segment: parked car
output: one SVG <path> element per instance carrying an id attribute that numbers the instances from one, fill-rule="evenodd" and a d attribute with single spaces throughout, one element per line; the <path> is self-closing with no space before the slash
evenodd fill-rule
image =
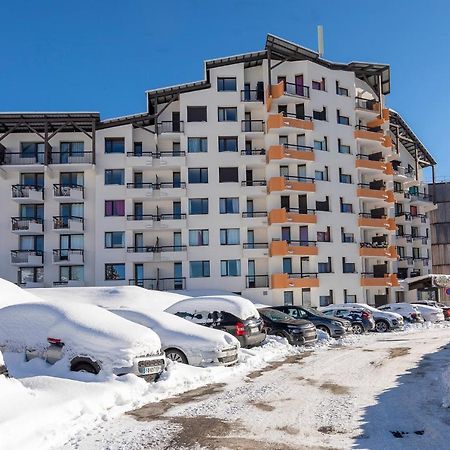
<path id="1" fill-rule="evenodd" d="M 160 337 L 162 346 L 167 358 L 177 362 L 198 366 L 222 365 L 227 366 L 236 364 L 238 360 L 239 341 L 233 336 L 221 330 L 203 327 L 185 320 L 172 314 L 161 312 L 146 311 L 142 309 L 128 308 L 112 309 L 110 311 L 126 319 L 151 329 Z"/>
<path id="2" fill-rule="evenodd" d="M 434 322 L 432 323 L 444 321 L 445 319 L 442 309 L 437 307 L 427 305 L 417 304 L 414 303 L 413 306 L 414 306 L 418 309 L 425 321 Z"/>
<path id="3" fill-rule="evenodd" d="M 235 298 L 228 298 L 224 297 L 213 297 L 191 298 L 179 301 L 166 309 L 166 311 L 198 324 L 228 332 L 237 338 L 240 343 L 241 347 L 252 347 L 261 345 L 265 339 L 264 324 L 255 306 L 249 301 L 245 299 Z"/>
<path id="4" fill-rule="evenodd" d="M 4 361 L 2 353 L 0 351 L 0 376 L 8 376 L 8 372 Z"/>
<path id="5" fill-rule="evenodd" d="M 258 310 L 264 322 L 265 329 L 267 334 L 286 338 L 291 345 L 305 345 L 312 344 L 317 341 L 317 337 L 316 328 L 312 322 L 302 319 L 295 319 L 288 314 L 278 310 L 270 308 L 262 308 Z"/>
<path id="6" fill-rule="evenodd" d="M 315 309 L 302 306 L 274 306 L 272 308 L 288 314 L 295 319 L 304 319 L 309 321 L 315 325 L 316 329 L 326 332 L 329 335 L 334 338 L 339 338 L 344 336 L 348 333 L 353 333 L 351 321 L 335 317 L 330 317 Z"/>
<path id="7" fill-rule="evenodd" d="M 415 301 L 414 304 L 417 305 L 426 305 L 441 308 L 443 312 L 445 320 L 450 320 L 450 306 L 446 305 L 442 303 L 430 300 L 424 300 L 422 301 Z"/>
<path id="8" fill-rule="evenodd" d="M 352 303 L 350 304 L 342 304 L 337 306 L 347 308 L 360 307 L 369 311 L 372 315 L 375 322 L 375 326 L 374 331 L 381 332 L 386 332 L 390 330 L 402 329 L 404 325 L 404 321 L 402 316 L 400 314 L 392 312 L 379 310 L 374 307 L 367 304 L 361 303 Z"/>
<path id="9" fill-rule="evenodd" d="M 41 358 L 51 365 L 61 360 L 70 371 L 87 372 L 97 374 L 101 371 L 118 375 L 133 374 L 144 378 L 148 381 L 155 381 L 165 368 L 166 362 L 159 338 L 153 331 L 124 319 L 102 308 L 93 305 L 64 303 L 58 304 L 40 302 L 11 305 L 0 309 L 0 347 L 7 352 L 23 353 L 26 360 Z"/>
<path id="10" fill-rule="evenodd" d="M 399 303 L 392 303 L 383 305 L 376 308 L 382 311 L 394 312 L 403 316 L 404 320 L 405 320 L 411 323 L 422 323 L 424 320 L 421 314 L 418 309 L 409 303 L 401 302 Z"/>
<path id="11" fill-rule="evenodd" d="M 321 310 L 325 315 L 332 316 L 348 320 L 351 322 L 352 326 L 353 333 L 357 334 L 361 334 L 365 332 L 371 331 L 375 326 L 375 322 L 372 315 L 366 308 L 356 307 L 340 307 L 336 305 L 330 305 L 321 309 Z"/>

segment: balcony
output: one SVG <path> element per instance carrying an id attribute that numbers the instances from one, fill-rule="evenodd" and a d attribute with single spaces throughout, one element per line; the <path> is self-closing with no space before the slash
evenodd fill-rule
<path id="1" fill-rule="evenodd" d="M 412 243 L 412 235 L 410 234 L 400 233 L 402 234 L 396 234 L 396 237 L 398 241 L 405 241 L 407 243 Z"/>
<path id="2" fill-rule="evenodd" d="M 84 231 L 84 218 L 75 216 L 53 216 L 53 230 L 63 232 L 75 232 L 79 233 Z"/>
<path id="3" fill-rule="evenodd" d="M 247 289 L 260 288 L 268 288 L 269 286 L 269 276 L 267 275 L 261 275 L 257 274 L 259 275 L 247 275 L 246 278 L 246 287 Z"/>
<path id="4" fill-rule="evenodd" d="M 242 120 L 241 123 L 241 131 L 246 134 L 247 137 L 256 137 L 259 135 L 264 133 L 265 129 L 265 122 L 262 120 Z"/>
<path id="5" fill-rule="evenodd" d="M 398 281 L 397 274 L 394 273 L 390 274 L 384 274 L 384 276 L 377 276 L 372 272 L 365 272 L 360 275 L 362 276 L 360 282 L 361 286 L 366 287 L 396 287 L 400 286 Z"/>
<path id="6" fill-rule="evenodd" d="M 267 224 L 267 215 L 268 217 L 267 211 L 246 211 L 242 213 L 242 217 L 247 224 L 247 226 L 255 227 L 256 226 L 266 226 Z"/>
<path id="7" fill-rule="evenodd" d="M 148 278 L 128 279 L 129 285 L 138 286 L 146 289 L 157 290 L 180 290 L 185 289 L 186 283 L 185 277 L 174 277 L 169 278 Z"/>
<path id="8" fill-rule="evenodd" d="M 260 180 L 246 180 L 241 182 L 242 192 L 246 194 L 246 195 L 255 196 L 265 196 L 267 192 L 266 187 L 266 180 L 262 179 Z"/>
<path id="9" fill-rule="evenodd" d="M 186 164 L 186 152 L 178 150 L 174 150 L 170 151 L 160 151 L 153 154 L 153 165 L 160 167 L 166 167 L 164 168 L 171 167 L 178 168 Z"/>
<path id="10" fill-rule="evenodd" d="M 395 246 L 388 246 L 387 243 L 381 244 L 380 243 L 376 244 L 368 242 L 360 242 L 360 257 L 375 257 L 393 259 L 397 259 L 398 255 L 397 256 L 397 251 Z"/>
<path id="11" fill-rule="evenodd" d="M 429 236 L 423 235 L 414 235 L 416 236 L 411 236 L 413 241 L 417 241 L 416 242 L 420 240 L 421 241 L 420 244 L 425 245 L 429 244 L 428 243 Z"/>
<path id="12" fill-rule="evenodd" d="M 20 234 L 39 234 L 44 231 L 43 226 L 43 219 L 39 218 L 31 218 L 11 217 L 11 231 Z"/>
<path id="13" fill-rule="evenodd" d="M 64 184 L 53 184 L 53 197 L 55 200 L 70 201 L 76 201 L 78 202 L 84 200 L 84 187 L 80 185 L 72 184 L 68 185 Z"/>
<path id="14" fill-rule="evenodd" d="M 396 211 L 395 214 L 395 219 L 397 223 L 403 224 L 407 222 L 411 222 L 412 220 L 412 216 L 409 212 L 401 211 Z"/>
<path id="15" fill-rule="evenodd" d="M 317 277 L 317 273 L 280 273 L 276 274 L 271 274 L 271 289 L 297 288 L 308 288 L 319 287 L 319 281 Z"/>
<path id="16" fill-rule="evenodd" d="M 363 140 L 364 141 L 375 142 L 380 144 L 384 147 L 390 149 L 392 148 L 392 140 L 390 136 L 386 136 L 383 131 L 380 127 L 370 127 L 361 125 L 357 125 L 355 128 L 354 135 L 355 139 Z"/>
<path id="17" fill-rule="evenodd" d="M 308 86 L 300 84 L 282 81 L 276 84 L 271 86 L 271 95 L 272 101 L 284 97 L 293 97 L 292 101 L 297 101 L 298 98 L 309 99 L 310 97 L 310 89 Z M 283 101 L 288 99 L 282 98 Z"/>
<path id="18" fill-rule="evenodd" d="M 268 242 L 253 242 L 249 243 L 244 243 L 242 246 L 243 250 L 243 254 L 244 256 L 249 258 L 264 257 L 268 256 L 268 246 L 269 248 Z"/>
<path id="19" fill-rule="evenodd" d="M 285 256 L 289 255 L 302 256 L 314 256 L 318 255 L 317 241 L 313 241 L 283 240 L 281 241 L 272 241 L 270 245 L 270 256 Z"/>
<path id="20" fill-rule="evenodd" d="M 277 114 L 273 114 L 269 115 L 267 123 L 267 132 L 271 131 L 279 133 L 284 133 L 295 132 L 299 130 L 313 130 L 314 126 L 311 116 L 306 116 L 298 117 L 294 114 L 281 113 Z"/>
<path id="21" fill-rule="evenodd" d="M 367 99 L 360 97 L 355 97 L 355 109 L 359 110 L 360 111 L 366 111 L 372 113 L 379 114 L 380 112 L 380 103 L 377 101 L 373 99 Z"/>
<path id="22" fill-rule="evenodd" d="M 134 182 L 132 183 L 127 183 L 127 192 L 131 197 L 143 199 L 156 197 L 177 198 L 184 196 L 184 192 L 186 188 L 186 182 L 158 182 L 154 183 L 142 182 Z"/>
<path id="23" fill-rule="evenodd" d="M 313 147 L 308 146 L 288 144 L 280 145 L 271 146 L 268 151 L 267 158 L 268 162 L 276 160 L 288 160 L 311 161 L 315 161 L 315 156 Z M 289 162 L 294 162 L 292 161 L 286 161 Z"/>
<path id="24" fill-rule="evenodd" d="M 72 265 L 82 265 L 84 262 L 84 250 L 80 249 L 53 249 L 53 264 Z"/>
<path id="25" fill-rule="evenodd" d="M 409 193 L 411 204 L 412 205 L 418 205 L 423 207 L 425 211 L 429 211 L 437 208 L 437 206 L 433 202 L 432 196 L 424 192 L 422 192 L 410 191 Z"/>
<path id="26" fill-rule="evenodd" d="M 20 152 L 5 152 L 3 160 L 2 161 L 0 157 L 0 164 L 4 170 L 8 170 L 8 166 L 23 166 L 24 171 L 27 171 L 27 165 L 32 171 L 34 166 L 43 166 L 45 157 L 44 152 L 38 152 L 29 154 Z"/>
<path id="27" fill-rule="evenodd" d="M 42 202 L 44 199 L 44 186 L 35 186 L 16 184 L 17 185 L 12 185 L 11 198 L 16 201 L 20 203 L 29 203 Z"/>
<path id="28" fill-rule="evenodd" d="M 153 166 L 153 151 L 133 151 L 126 153 L 127 157 L 127 165 L 134 168 L 140 169 L 144 169 Z"/>
<path id="29" fill-rule="evenodd" d="M 38 266 L 43 264 L 43 252 L 39 250 L 11 250 L 10 259 L 12 265 L 31 266 Z"/>
<path id="30" fill-rule="evenodd" d="M 247 162 L 251 164 L 258 164 L 265 165 L 266 163 L 266 150 L 264 149 L 249 149 L 247 150 L 242 150 L 241 153 L 241 157 L 244 157 L 246 161 Z"/>
<path id="31" fill-rule="evenodd" d="M 414 214 L 416 215 L 411 214 L 411 221 L 416 224 L 417 223 L 426 224 L 427 222 L 427 218 L 426 214 Z"/>
<path id="32" fill-rule="evenodd" d="M 141 287 L 146 289 L 155 290 L 157 289 L 157 282 L 156 278 L 141 278 L 137 279 L 128 279 L 129 285 Z"/>
<path id="33" fill-rule="evenodd" d="M 312 224 L 317 223 L 316 210 L 312 209 L 281 208 L 271 210 L 269 214 L 269 225 L 276 224 L 292 223 L 307 224 Z"/>
<path id="34" fill-rule="evenodd" d="M 136 231 L 150 229 L 162 228 L 171 229 L 178 229 L 186 227 L 186 214 L 179 213 L 177 214 L 143 214 L 127 215 L 127 228 L 132 229 Z"/>
<path id="35" fill-rule="evenodd" d="M 160 134 L 173 134 L 177 135 L 181 133 L 184 133 L 184 121 L 162 121 L 157 123 L 157 133 Z"/>
<path id="36" fill-rule="evenodd" d="M 185 261 L 187 258 L 187 245 L 165 245 L 163 246 L 159 246 L 157 253 L 161 261 Z"/>
<path id="37" fill-rule="evenodd" d="M 258 106 L 264 102 L 264 91 L 262 90 L 255 90 L 245 89 L 240 91 L 241 95 L 241 102 L 248 103 L 256 103 Z"/>
<path id="38" fill-rule="evenodd" d="M 359 227 L 372 229 L 379 228 L 383 228 L 389 231 L 395 231 L 396 227 L 395 218 L 389 218 L 384 215 L 374 215 L 370 213 L 359 213 L 358 224 Z"/>
<path id="39" fill-rule="evenodd" d="M 50 152 L 48 160 L 48 164 L 54 164 L 59 165 L 63 164 L 76 165 L 92 165 L 94 162 L 94 156 L 92 151 L 83 151 L 79 152 Z"/>
<path id="40" fill-rule="evenodd" d="M 274 177 L 270 178 L 267 188 L 268 193 L 277 192 L 289 191 L 302 192 L 315 192 L 315 178 L 306 177 L 284 176 L 279 177 Z"/>
<path id="41" fill-rule="evenodd" d="M 361 198 L 368 199 L 382 200 L 388 203 L 394 203 L 395 199 L 393 191 L 387 190 L 385 188 L 385 184 L 376 181 L 369 183 L 358 183 L 357 196 Z"/>
<path id="42" fill-rule="evenodd" d="M 386 175 L 393 175 L 394 171 L 391 163 L 386 161 L 378 154 L 371 155 L 357 154 L 356 156 L 355 167 L 361 171 L 372 172 L 381 172 Z"/>

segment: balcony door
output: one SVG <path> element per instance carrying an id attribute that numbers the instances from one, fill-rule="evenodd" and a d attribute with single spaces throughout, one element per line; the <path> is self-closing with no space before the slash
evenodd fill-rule
<path id="1" fill-rule="evenodd" d="M 284 241 L 288 241 L 288 243 L 291 239 L 291 231 L 290 227 L 282 227 L 281 230 L 281 239 Z"/>
<path id="2" fill-rule="evenodd" d="M 299 239 L 301 243 L 301 245 L 307 245 L 308 243 L 308 226 L 300 226 L 299 229 Z"/>
<path id="3" fill-rule="evenodd" d="M 283 273 L 288 274 L 292 273 L 292 258 L 288 257 L 287 258 L 283 258 L 282 265 Z"/>
<path id="4" fill-rule="evenodd" d="M 254 237 L 254 230 L 248 230 L 247 233 L 247 242 L 248 248 L 254 248 L 254 242 L 255 244 Z"/>
<path id="5" fill-rule="evenodd" d="M 173 113 L 172 111 L 172 131 L 175 132 L 180 132 L 180 112 L 178 112 L 174 111 Z"/>
<path id="6" fill-rule="evenodd" d="M 296 94 L 300 96 L 304 96 L 304 78 L 303 74 L 299 75 L 296 75 L 295 78 L 295 90 Z"/>
<path id="7" fill-rule="evenodd" d="M 296 104 L 295 106 L 296 114 L 296 118 L 299 119 L 304 119 L 305 117 L 305 108 L 303 103 L 299 104 Z"/>
<path id="8" fill-rule="evenodd" d="M 304 214 L 308 213 L 307 212 L 307 195 L 305 194 L 303 195 L 299 195 L 298 197 L 299 213 Z"/>
<path id="9" fill-rule="evenodd" d="M 256 272 L 255 261 L 253 260 L 248 260 L 248 288 L 252 288 L 256 287 L 256 278 L 255 276 Z"/>
<path id="10" fill-rule="evenodd" d="M 286 208 L 287 211 L 289 211 L 290 205 L 290 196 L 281 196 L 280 202 L 281 204 L 281 208 Z"/>
<path id="11" fill-rule="evenodd" d="M 300 180 L 298 181 L 304 181 L 304 180 L 306 177 L 306 165 L 298 165 L 297 168 L 297 175 Z"/>

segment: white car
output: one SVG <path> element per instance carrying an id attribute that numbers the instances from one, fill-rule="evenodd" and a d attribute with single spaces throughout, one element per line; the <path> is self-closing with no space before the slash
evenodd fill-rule
<path id="1" fill-rule="evenodd" d="M 348 307 L 357 306 L 365 308 L 371 312 L 375 321 L 375 331 L 380 332 L 386 332 L 390 330 L 399 329 L 403 329 L 404 323 L 403 316 L 400 314 L 388 311 L 382 311 L 370 305 L 362 303 L 350 303 L 338 305 L 341 307 Z"/>
<path id="2" fill-rule="evenodd" d="M 378 306 L 378 310 L 392 312 L 400 314 L 403 318 L 409 322 L 414 323 L 420 323 L 424 321 L 424 320 L 419 310 L 414 306 L 408 303 L 401 302 L 399 303 L 392 303 L 383 305 L 379 307 Z"/>
<path id="3" fill-rule="evenodd" d="M 445 320 L 445 318 L 442 309 L 437 307 L 427 305 L 417 304 L 413 304 L 413 306 L 417 308 L 419 310 L 425 321 L 433 322 L 440 322 Z"/>
<path id="4" fill-rule="evenodd" d="M 162 351 L 159 337 L 149 329 L 128 321 L 104 309 L 92 305 L 63 303 L 59 304 L 40 302 L 11 305 L 0 309 L 0 346 L 3 352 L 23 353 L 27 360 L 38 357 L 50 364 L 63 363 L 67 370 L 88 372 L 96 374 L 102 371 L 119 375 L 131 373 L 151 381 L 155 380 L 165 368 L 165 357 Z"/>
<path id="5" fill-rule="evenodd" d="M 110 311 L 126 319 L 151 329 L 160 337 L 163 349 L 168 359 L 182 363 L 197 366 L 221 365 L 228 366 L 237 363 L 238 359 L 239 341 L 228 333 L 223 331 L 205 327 L 192 323 L 174 315 L 164 312 L 156 312 L 124 308 L 119 309 L 111 309 Z"/>

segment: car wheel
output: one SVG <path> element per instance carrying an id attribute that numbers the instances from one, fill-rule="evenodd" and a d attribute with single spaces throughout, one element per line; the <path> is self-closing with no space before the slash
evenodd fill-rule
<path id="1" fill-rule="evenodd" d="M 319 325 L 315 327 L 317 328 L 315 329 L 320 330 L 326 333 L 330 336 L 331 336 L 331 332 L 330 331 L 326 326 L 323 325 Z"/>
<path id="2" fill-rule="evenodd" d="M 71 365 L 71 371 L 78 372 L 90 373 L 94 374 L 98 374 L 99 370 L 91 364 L 87 362 L 82 361 L 82 362 L 75 363 L 72 367 Z"/>
<path id="3" fill-rule="evenodd" d="M 291 342 L 291 336 L 287 333 L 283 331 L 276 331 L 272 333 L 274 336 L 281 337 L 287 339 L 290 344 Z"/>
<path id="4" fill-rule="evenodd" d="M 166 349 L 165 352 L 167 358 L 172 361 L 184 364 L 188 364 L 188 362 L 187 358 L 185 354 L 179 350 L 175 349 Z"/>
<path id="5" fill-rule="evenodd" d="M 362 334 L 364 333 L 364 329 L 362 325 L 358 323 L 353 323 L 352 325 L 352 329 L 354 334 Z"/>
<path id="6" fill-rule="evenodd" d="M 375 330 L 378 332 L 383 333 L 388 331 L 389 329 L 389 325 L 386 321 L 382 320 L 378 320 L 380 321 L 376 321 L 375 326 Z"/>

